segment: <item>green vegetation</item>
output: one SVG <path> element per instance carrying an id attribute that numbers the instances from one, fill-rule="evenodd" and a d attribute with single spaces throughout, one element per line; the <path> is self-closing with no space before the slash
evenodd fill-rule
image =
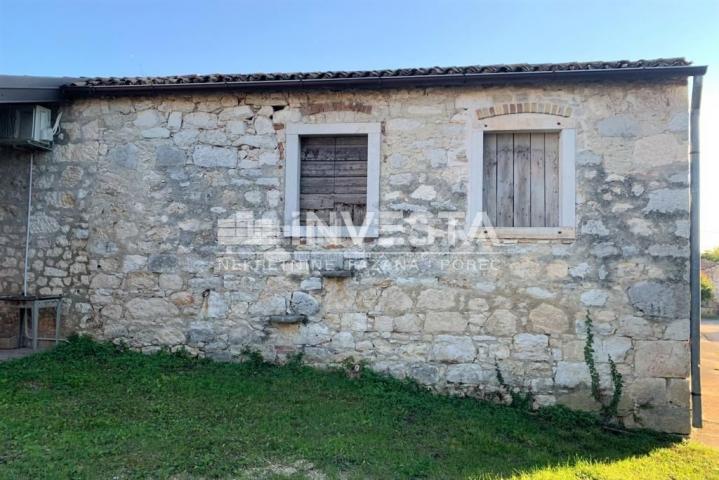
<path id="1" fill-rule="evenodd" d="M 26 479 L 59 478 L 280 478 L 299 478 L 321 472 L 329 478 L 470 478 L 606 478 L 719 478 L 719 452 L 669 436 L 643 431 L 620 433 L 605 430 L 595 417 L 556 407 L 533 412 L 471 400 L 434 395 L 412 383 L 390 380 L 363 369 L 322 371 L 303 366 L 298 358 L 283 367 L 267 365 L 253 354 L 242 364 L 217 363 L 164 353 L 148 356 L 81 338 L 75 338 L 53 351 L 0 365 L 0 478 Z"/>
<path id="2" fill-rule="evenodd" d="M 701 254 L 701 258 L 715 262 L 719 262 L 719 246 L 718 246 L 711 249 L 706 250 Z"/>
<path id="3" fill-rule="evenodd" d="M 700 274 L 700 297 L 702 302 L 709 301 L 714 297 L 715 287 L 710 278 L 702 271 Z"/>
<path id="4" fill-rule="evenodd" d="M 617 369 L 616 364 L 609 355 L 608 360 L 613 390 L 609 402 L 605 402 L 600 387 L 600 380 L 594 357 L 595 353 L 594 346 L 593 322 L 589 311 L 587 310 L 585 318 L 586 337 L 584 349 L 584 356 L 590 375 L 592 396 L 601 406 L 602 421 L 610 422 L 617 416 L 619 404 L 623 390 L 623 378 Z"/>

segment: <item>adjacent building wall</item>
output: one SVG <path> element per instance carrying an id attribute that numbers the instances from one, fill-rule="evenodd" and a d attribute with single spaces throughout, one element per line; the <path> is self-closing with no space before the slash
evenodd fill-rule
<path id="1" fill-rule="evenodd" d="M 31 284 L 36 292 L 68 294 L 67 315 L 74 329 L 150 351 L 169 346 L 224 360 L 236 359 L 248 347 L 278 361 L 300 351 L 308 362 L 326 366 L 350 357 L 399 377 L 407 376 L 442 391 L 491 396 L 503 390 L 497 383 L 496 367 L 512 387 L 533 392 L 539 404 L 563 403 L 578 408 L 596 408 L 589 391 L 589 374 L 583 357 L 586 311 L 594 320 L 596 360 L 605 388 L 609 383 L 608 355 L 616 362 L 626 384 L 620 409 L 626 423 L 685 433 L 689 430 L 689 376 L 687 90 L 684 81 L 652 84 L 633 83 L 364 91 L 202 95 L 81 100 L 68 107 L 63 118 L 63 140 L 38 170 Z M 432 224 L 446 231 L 447 213 L 462 217 L 466 210 L 470 120 L 501 104 L 554 104 L 577 124 L 577 240 L 487 241 L 465 251 L 441 241 L 409 249 L 409 232 L 386 232 L 357 246 L 344 241 L 315 247 L 279 237 L 263 246 L 233 245 L 217 230 L 246 221 L 241 212 L 276 222 L 283 218 L 284 128 L 290 122 L 382 122 L 380 205 L 388 214 L 381 224 L 407 222 L 414 213 L 429 212 Z M 279 325 L 268 321 L 268 314 L 307 313 L 307 324 Z M 317 270 L 338 267 L 354 269 L 352 278 L 322 279 Z M 14 248 L 13 218 L 3 213 L 3 249 Z M 389 239 L 404 241 L 404 245 L 385 246 Z"/>

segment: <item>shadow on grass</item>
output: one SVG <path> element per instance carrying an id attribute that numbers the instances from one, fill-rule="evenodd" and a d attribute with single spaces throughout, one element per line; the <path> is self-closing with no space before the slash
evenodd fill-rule
<path id="1" fill-rule="evenodd" d="M 321 371 L 300 365 L 270 366 L 254 358 L 241 364 L 218 363 L 163 353 L 150 356 L 118 349 L 111 345 L 76 338 L 52 351 L 0 365 L 0 468 L 13 478 L 165 478 L 177 474 L 206 478 L 255 476 L 258 467 L 304 461 L 330 477 L 433 478 L 500 477 L 586 461 L 610 462 L 647 454 L 658 448 L 672 446 L 679 438 L 643 431 L 616 433 L 603 430 L 593 417 L 557 407 L 532 413 L 479 401 L 434 395 L 417 386 L 365 372 L 356 380 L 339 371 Z"/>

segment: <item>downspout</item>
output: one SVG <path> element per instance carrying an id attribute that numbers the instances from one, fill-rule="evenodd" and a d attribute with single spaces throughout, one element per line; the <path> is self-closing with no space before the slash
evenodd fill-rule
<path id="1" fill-rule="evenodd" d="M 693 77 L 691 97 L 690 124 L 690 220 L 690 339 L 691 357 L 691 385 L 692 427 L 697 428 L 702 428 L 702 412 L 700 358 L 701 297 L 700 292 L 700 162 L 699 137 L 699 123 L 702 83 L 703 75 L 697 75 Z"/>

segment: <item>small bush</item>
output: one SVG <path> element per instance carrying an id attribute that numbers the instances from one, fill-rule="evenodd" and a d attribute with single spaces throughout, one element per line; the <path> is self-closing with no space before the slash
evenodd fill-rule
<path id="1" fill-rule="evenodd" d="M 701 258 L 705 259 L 710 261 L 719 263 L 719 246 L 712 248 L 705 251 L 701 254 Z"/>
<path id="2" fill-rule="evenodd" d="M 52 351 L 53 357 L 59 361 L 77 361 L 92 358 L 100 362 L 105 361 L 113 357 L 126 350 L 126 347 L 113 344 L 109 342 L 97 342 L 90 337 L 85 335 L 72 334 L 67 339 L 67 341 L 62 343 Z"/>
<path id="3" fill-rule="evenodd" d="M 704 272 L 700 272 L 700 281 L 701 301 L 704 302 L 710 301 L 714 297 L 715 287 L 713 283 L 709 277 Z"/>

